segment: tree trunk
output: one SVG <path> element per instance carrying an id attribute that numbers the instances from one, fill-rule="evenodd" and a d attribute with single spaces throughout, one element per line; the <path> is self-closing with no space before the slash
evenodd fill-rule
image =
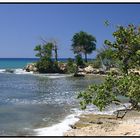
<path id="1" fill-rule="evenodd" d="M 87 53 L 85 53 L 85 62 L 87 62 Z"/>
<path id="2" fill-rule="evenodd" d="M 58 59 L 57 48 L 55 46 L 55 60 L 57 63 Z"/>
<path id="3" fill-rule="evenodd" d="M 128 64 L 128 58 L 124 58 L 123 61 L 124 66 L 123 67 L 123 71 L 127 76 L 128 74 L 128 67 L 129 69 Z"/>

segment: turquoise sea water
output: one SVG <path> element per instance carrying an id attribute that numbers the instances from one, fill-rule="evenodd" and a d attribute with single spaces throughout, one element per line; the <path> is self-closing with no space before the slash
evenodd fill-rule
<path id="1" fill-rule="evenodd" d="M 35 62 L 39 59 L 37 58 L 0 58 L 0 69 L 8 69 L 12 68 L 10 69 L 15 68 L 23 68 L 29 63 Z"/>
<path id="2" fill-rule="evenodd" d="M 23 68 L 29 63 L 35 62 L 39 59 L 37 58 L 0 58 L 0 69 L 11 69 L 15 68 L 13 69 L 18 68 Z M 62 61 L 63 62 L 67 61 L 67 58 L 58 58 L 58 61 Z M 90 58 L 89 60 L 91 60 Z"/>

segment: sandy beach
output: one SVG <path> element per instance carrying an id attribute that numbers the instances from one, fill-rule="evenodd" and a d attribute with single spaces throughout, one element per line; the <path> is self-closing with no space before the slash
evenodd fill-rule
<path id="1" fill-rule="evenodd" d="M 72 128 L 74 128 L 70 130 L 65 133 L 64 132 L 64 136 L 140 136 L 140 112 L 134 111 L 129 111 L 123 119 L 116 119 L 115 115 L 102 115 L 92 114 L 82 115 L 80 116 L 80 120 L 73 125 Z"/>

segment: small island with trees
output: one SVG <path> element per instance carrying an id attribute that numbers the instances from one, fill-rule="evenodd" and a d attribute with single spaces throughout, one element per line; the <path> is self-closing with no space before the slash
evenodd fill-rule
<path id="1" fill-rule="evenodd" d="M 92 136 L 97 135 L 111 135 L 111 131 L 113 135 L 133 135 L 131 129 L 131 125 L 126 127 L 122 122 L 124 118 L 125 122 L 128 114 L 135 113 L 140 115 L 138 111 L 140 110 L 140 47 L 140 27 L 132 24 L 126 26 L 117 26 L 115 32 L 113 33 L 114 41 L 105 40 L 102 49 L 98 50 L 98 53 L 95 59 L 88 60 L 87 55 L 91 53 L 96 50 L 96 37 L 86 32 L 82 31 L 75 33 L 72 39 L 71 49 L 75 55 L 75 58 L 68 58 L 66 62 L 58 61 L 58 55 L 57 50 L 58 48 L 56 40 L 50 41 L 42 40 L 42 44 L 37 45 L 33 51 L 37 51 L 36 56 L 39 57 L 39 61 L 35 63 L 27 65 L 25 69 L 27 72 L 32 71 L 35 73 L 55 73 L 72 74 L 76 77 L 90 75 L 98 75 L 105 76 L 105 80 L 100 84 L 93 84 L 88 87 L 85 91 L 78 93 L 78 97 L 77 97 L 80 102 L 81 109 L 85 109 L 89 105 L 94 105 L 98 107 L 100 111 L 102 111 L 111 104 L 122 105 L 124 109 L 117 110 L 114 115 L 97 115 L 93 114 L 81 116 L 81 118 L 79 122 L 72 126 L 73 129 L 66 133 L 65 136 L 81 136 L 88 135 Z M 127 98 L 130 104 L 129 106 L 124 105 L 119 98 L 121 96 Z M 122 132 L 123 133 L 117 131 L 120 122 L 120 127 L 129 128 Z M 102 134 L 96 133 L 96 129 L 97 130 L 103 131 Z M 107 27 L 109 25 L 106 23 Z"/>

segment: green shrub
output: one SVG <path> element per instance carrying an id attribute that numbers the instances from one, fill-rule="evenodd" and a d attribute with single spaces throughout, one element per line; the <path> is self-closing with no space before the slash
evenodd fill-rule
<path id="1" fill-rule="evenodd" d="M 37 63 L 37 68 L 40 73 L 50 73 L 52 70 L 53 66 L 53 62 L 52 61 L 45 58 L 40 59 Z"/>
<path id="2" fill-rule="evenodd" d="M 82 55 L 76 55 L 75 60 L 77 66 L 83 67 L 85 65 L 81 56 Z"/>
<path id="3" fill-rule="evenodd" d="M 37 63 L 37 68 L 40 73 L 55 73 L 60 71 L 59 66 L 58 68 L 58 63 L 57 62 L 53 62 L 51 59 L 43 57 L 43 58 L 40 59 Z"/>
<path id="4" fill-rule="evenodd" d="M 91 65 L 93 68 L 100 68 L 101 67 L 101 63 L 99 59 L 94 59 L 96 60 L 92 60 L 86 63 L 86 67 L 87 66 Z"/>
<path id="5" fill-rule="evenodd" d="M 112 103 L 114 102 L 112 101 L 119 101 L 118 96 L 119 95 L 121 95 L 125 97 L 128 97 L 133 107 L 137 107 L 137 106 L 140 101 L 140 87 L 139 89 L 140 81 L 140 76 L 134 73 L 130 73 L 129 75 L 124 75 L 120 77 L 119 77 L 116 75 L 111 74 L 107 77 L 103 83 L 98 85 L 96 84 L 94 84 L 88 87 L 84 92 L 80 92 L 78 96 L 78 99 L 82 99 L 80 103 L 82 109 L 85 109 L 87 105 L 92 104 L 96 105 L 100 110 L 102 110 L 108 105 Z"/>
<path id="6" fill-rule="evenodd" d="M 68 57 L 67 64 L 67 73 L 75 73 L 76 69 L 76 66 L 73 59 L 69 58 Z"/>

